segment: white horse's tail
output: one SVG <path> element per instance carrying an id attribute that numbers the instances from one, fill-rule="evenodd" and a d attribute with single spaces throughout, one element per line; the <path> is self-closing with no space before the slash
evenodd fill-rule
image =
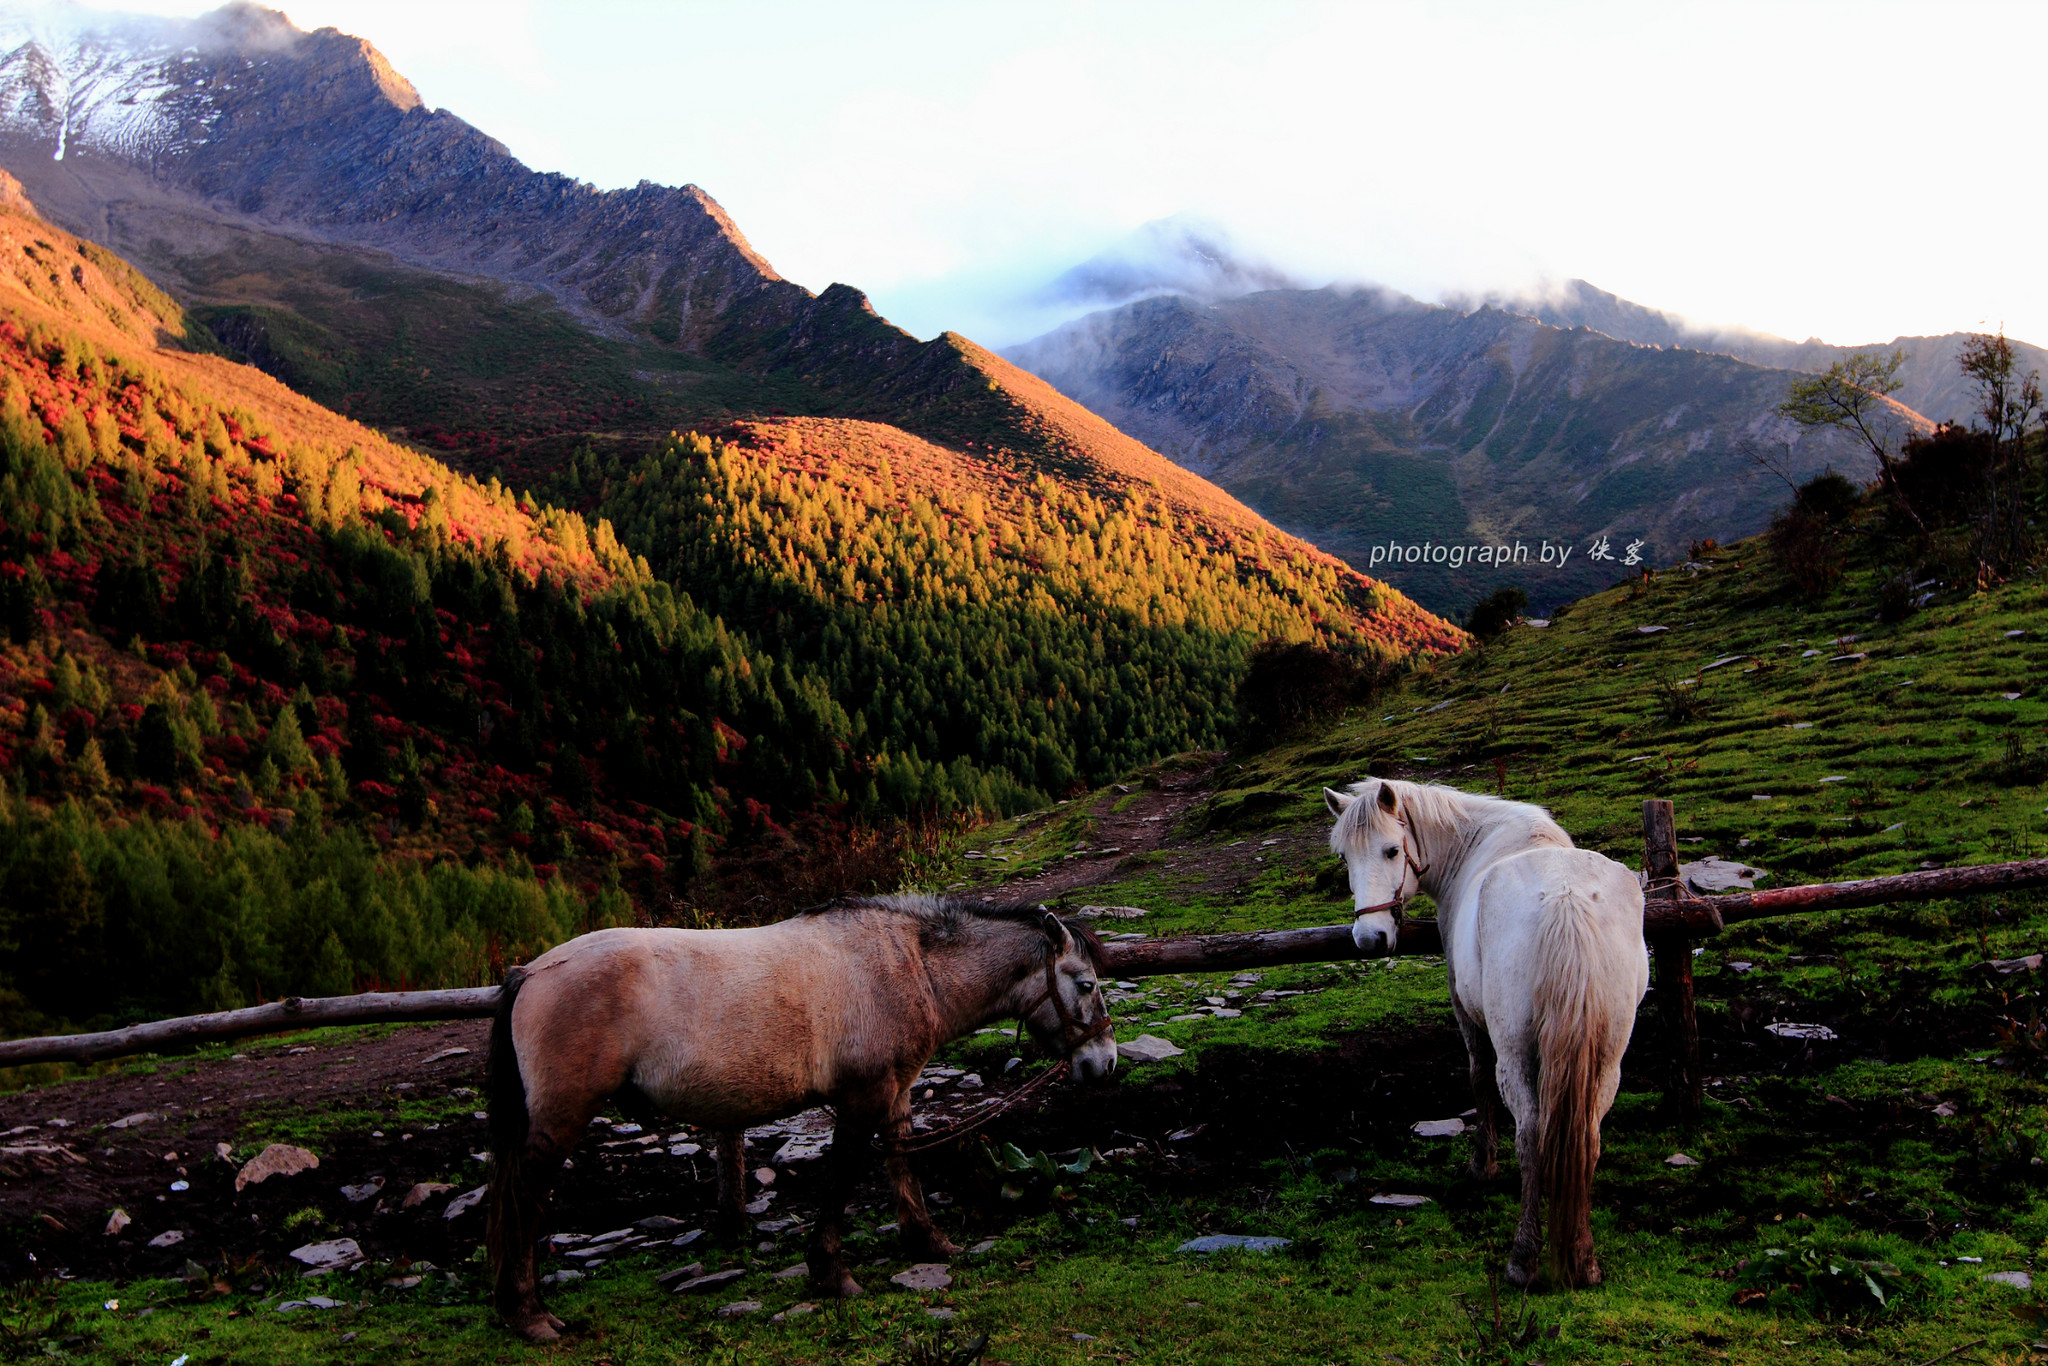
<path id="1" fill-rule="evenodd" d="M 1607 1073 L 1618 1061 L 1614 1038 L 1627 1038 L 1627 1029 L 1616 1030 L 1615 1009 L 1626 1011 L 1632 1026 L 1633 1005 L 1617 998 L 1597 906 L 1573 888 L 1546 899 L 1538 934 L 1534 1000 L 1539 1054 L 1537 1129 L 1543 1185 L 1550 1202 L 1548 1244 L 1556 1275 L 1565 1287 L 1583 1286 L 1599 1280 L 1589 1225 L 1593 1179 L 1601 1148 L 1602 1089 Z"/>

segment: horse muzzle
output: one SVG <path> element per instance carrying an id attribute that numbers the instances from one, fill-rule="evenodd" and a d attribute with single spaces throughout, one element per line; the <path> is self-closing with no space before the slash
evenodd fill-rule
<path id="1" fill-rule="evenodd" d="M 1080 1082 L 1097 1082 L 1105 1079 L 1115 1071 L 1118 1061 L 1117 1048 L 1113 1033 L 1105 1031 L 1076 1048 L 1068 1057 L 1071 1077 Z"/>
<path id="2" fill-rule="evenodd" d="M 1392 955 L 1398 943 L 1400 919 L 1399 903 L 1391 903 L 1383 906 L 1369 907 L 1356 912 L 1352 928 L 1352 939 L 1362 957 L 1383 957 Z"/>

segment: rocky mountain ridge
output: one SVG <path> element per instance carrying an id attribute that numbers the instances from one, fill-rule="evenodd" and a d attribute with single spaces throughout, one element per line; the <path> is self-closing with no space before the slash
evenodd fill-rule
<path id="1" fill-rule="evenodd" d="M 1456 612 L 1497 585 L 1521 585 L 1539 606 L 1567 602 L 1630 572 L 1619 549 L 1640 541 L 1640 562 L 1664 565 L 1684 558 L 1692 540 L 1753 534 L 1782 496 L 1741 454 L 1744 441 L 1790 450 L 1795 470 L 1868 474 L 1869 455 L 1833 433 L 1802 433 L 1774 413 L 1792 376 L 1713 353 L 1630 344 L 1586 327 L 1562 328 L 1489 305 L 1469 311 L 1424 303 L 1388 290 L 1334 288 L 1261 292 L 1208 303 L 1180 297 L 1153 298 L 1083 318 L 1006 354 L 1118 426 L 1240 496 L 1276 522 L 1399 586 L 1434 610 Z M 1528 543 L 1529 555 L 1501 570 L 1490 556 L 1393 566 L 1388 548 Z M 1604 538 L 1612 561 L 1594 555 Z"/>

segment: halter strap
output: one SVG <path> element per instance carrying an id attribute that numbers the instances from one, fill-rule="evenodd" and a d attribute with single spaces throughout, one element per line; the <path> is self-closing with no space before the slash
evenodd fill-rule
<path id="1" fill-rule="evenodd" d="M 1382 912 L 1391 912 L 1398 922 L 1401 918 L 1408 894 L 1400 893 L 1389 901 L 1355 911 L 1354 919 Z M 1401 840 L 1401 848 L 1407 872 L 1413 872 L 1419 886 L 1421 878 L 1428 873 L 1429 868 L 1418 863 L 1409 847 L 1406 822 L 1402 821 L 1403 833 Z"/>
<path id="2" fill-rule="evenodd" d="M 1069 1055 L 1114 1027 L 1114 1020 L 1105 1007 L 1104 1018 L 1091 1026 L 1074 1016 L 1058 991 L 1056 973 L 1057 954 L 1049 952 L 1045 965 L 1045 991 L 1019 1012 L 1020 1027 L 1026 1018 L 1050 1000 L 1060 1023 L 1060 1038 Z"/>

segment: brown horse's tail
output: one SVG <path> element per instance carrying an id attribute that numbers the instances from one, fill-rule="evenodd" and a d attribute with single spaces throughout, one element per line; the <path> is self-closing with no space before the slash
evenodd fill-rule
<path id="1" fill-rule="evenodd" d="M 519 1250 L 515 1245 L 533 1213 L 524 1206 L 537 1200 L 523 1171 L 529 1128 L 527 1098 L 512 1035 L 512 1015 L 526 972 L 523 967 L 513 967 L 506 973 L 491 1030 L 485 1070 L 485 1089 L 492 1153 L 487 1210 L 487 1243 L 493 1266 L 505 1267 Z"/>
<path id="2" fill-rule="evenodd" d="M 1575 891 L 1567 890 L 1547 900 L 1538 937 L 1536 987 L 1539 1065 L 1537 1129 L 1543 1186 L 1549 1200 L 1548 1243 L 1554 1271 L 1561 1285 L 1577 1288 L 1599 1280 L 1589 1225 L 1593 1180 L 1600 1152 L 1601 1091 L 1613 1047 L 1612 992 L 1599 978 L 1607 964 L 1594 907 Z"/>

